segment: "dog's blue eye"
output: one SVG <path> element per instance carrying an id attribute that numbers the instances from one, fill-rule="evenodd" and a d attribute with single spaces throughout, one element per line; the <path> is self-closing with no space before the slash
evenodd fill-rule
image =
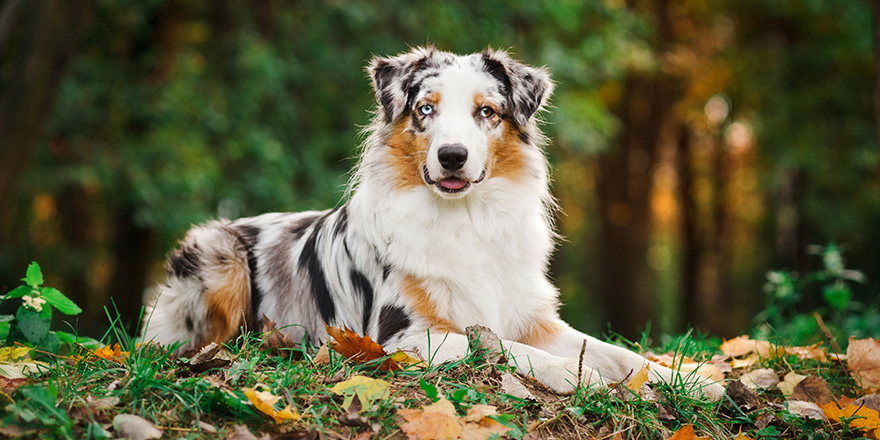
<path id="1" fill-rule="evenodd" d="M 488 118 L 492 117 L 495 113 L 495 112 L 491 107 L 485 106 L 481 108 L 479 112 L 480 116 L 484 118 Z"/>
<path id="2" fill-rule="evenodd" d="M 429 104 L 425 104 L 419 107 L 419 112 L 423 115 L 429 115 L 433 114 L 434 110 L 433 106 Z"/>

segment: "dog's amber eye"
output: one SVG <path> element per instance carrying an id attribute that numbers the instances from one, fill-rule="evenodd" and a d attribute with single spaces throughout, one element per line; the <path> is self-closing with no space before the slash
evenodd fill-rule
<path id="1" fill-rule="evenodd" d="M 479 112 L 480 116 L 484 118 L 488 118 L 492 117 L 495 113 L 495 112 L 491 107 L 485 106 L 481 108 Z"/>
<path id="2" fill-rule="evenodd" d="M 430 115 L 434 113 L 434 107 L 430 104 L 425 104 L 421 106 L 418 109 L 421 114 L 426 116 Z"/>

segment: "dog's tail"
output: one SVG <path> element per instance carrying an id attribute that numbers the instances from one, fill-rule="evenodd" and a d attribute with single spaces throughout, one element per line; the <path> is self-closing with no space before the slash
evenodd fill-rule
<path id="1" fill-rule="evenodd" d="M 201 347 L 211 342 L 223 343 L 236 336 L 250 314 L 251 287 L 246 245 L 236 231 L 229 226 L 228 221 L 218 220 L 194 227 L 171 253 L 166 263 L 167 283 L 159 289 L 157 297 L 147 301 L 143 336 L 145 341 L 151 341 L 166 345 L 179 341 L 184 344 L 176 351 L 181 353 L 187 350 Z"/>

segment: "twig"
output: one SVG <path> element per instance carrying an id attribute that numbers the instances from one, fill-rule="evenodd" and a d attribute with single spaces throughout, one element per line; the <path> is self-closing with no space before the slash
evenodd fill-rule
<path id="1" fill-rule="evenodd" d="M 836 339 L 828 328 L 825 324 L 821 316 L 818 312 L 813 312 L 813 316 L 832 348 L 835 354 L 840 354 L 841 350 L 840 346 L 837 344 Z"/>
<path id="2" fill-rule="evenodd" d="M 18 346 L 24 347 L 36 352 L 68 360 L 74 360 L 72 357 L 60 355 L 30 347 L 27 346 L 17 341 L 14 344 Z"/>

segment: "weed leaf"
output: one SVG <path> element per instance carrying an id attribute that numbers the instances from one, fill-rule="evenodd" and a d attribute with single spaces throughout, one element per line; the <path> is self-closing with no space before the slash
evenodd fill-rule
<path id="1" fill-rule="evenodd" d="M 49 308 L 45 308 L 40 312 L 35 311 L 25 307 L 20 307 L 17 312 L 16 317 L 18 326 L 22 333 L 28 341 L 37 344 L 48 334 L 51 320 L 51 313 Z"/>
<path id="2" fill-rule="evenodd" d="M 29 286 L 25 285 L 21 285 L 10 291 L 5 295 L 3 299 L 7 299 L 18 298 L 27 295 L 31 294 L 33 289 Z"/>
<path id="3" fill-rule="evenodd" d="M 438 396 L 438 392 L 437 388 L 433 385 L 427 382 L 424 378 L 420 378 L 419 384 L 421 389 L 425 392 L 427 397 L 432 401 L 436 400 L 437 396 Z"/>
<path id="4" fill-rule="evenodd" d="M 42 285 L 44 281 L 39 264 L 35 262 L 31 262 L 27 269 L 25 278 L 22 279 L 25 283 L 33 288 L 36 288 Z"/>
<path id="5" fill-rule="evenodd" d="M 82 309 L 60 291 L 54 288 L 48 287 L 40 288 L 41 295 L 46 301 L 49 304 L 56 308 L 60 312 L 66 315 L 75 315 L 81 313 Z"/>

